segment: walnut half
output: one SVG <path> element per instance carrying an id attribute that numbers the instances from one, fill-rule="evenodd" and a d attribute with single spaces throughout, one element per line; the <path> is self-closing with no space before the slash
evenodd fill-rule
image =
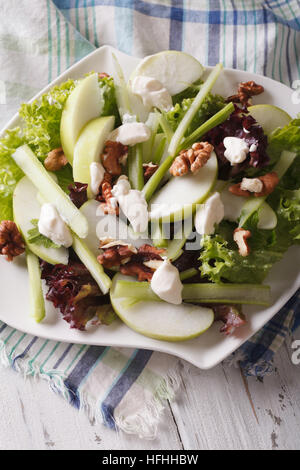
<path id="1" fill-rule="evenodd" d="M 15 257 L 21 254 L 25 251 L 25 244 L 21 235 L 16 225 L 13 221 L 5 220 L 0 223 L 0 254 L 6 256 L 6 261 L 12 261 L 14 257 Z"/>
<path id="2" fill-rule="evenodd" d="M 192 173 L 196 173 L 202 167 L 206 164 L 210 157 L 213 150 L 213 146 L 207 142 L 195 142 L 190 149 L 186 150 L 182 150 L 176 158 L 170 168 L 170 173 L 174 176 L 182 176 L 187 173 L 190 169 Z"/>

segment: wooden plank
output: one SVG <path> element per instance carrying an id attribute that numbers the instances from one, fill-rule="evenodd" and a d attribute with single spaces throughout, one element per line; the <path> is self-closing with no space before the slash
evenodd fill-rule
<path id="1" fill-rule="evenodd" d="M 30 379 L 24 381 L 23 377 L 11 370 L 0 368 L 0 395 L 1 410 L 0 419 L 0 449 L 50 449 L 54 450 L 63 449 L 89 449 L 94 450 L 121 449 L 180 449 L 181 445 L 171 412 L 167 409 L 164 415 L 163 422 L 159 429 L 158 438 L 154 440 L 142 440 L 134 436 L 116 432 L 107 428 L 102 424 L 89 419 L 84 412 L 80 412 L 68 404 L 59 396 L 49 390 L 48 384 L 44 381 L 37 381 Z"/>

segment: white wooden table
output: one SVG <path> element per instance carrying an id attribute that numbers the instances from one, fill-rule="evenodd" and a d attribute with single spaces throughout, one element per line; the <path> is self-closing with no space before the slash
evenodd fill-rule
<path id="1" fill-rule="evenodd" d="M 47 383 L 30 379 L 24 381 L 22 377 L 10 369 L 0 369 L 0 449 L 87 449 L 91 450 L 132 449 L 178 450 L 183 449 L 199 450 L 206 449 L 300 449 L 300 365 L 292 365 L 291 360 L 292 351 L 289 345 L 284 345 L 275 360 L 276 372 L 262 381 L 252 378 L 244 378 L 238 368 L 221 365 L 209 371 L 200 371 L 194 367 L 181 366 L 182 386 L 175 402 L 167 405 L 164 418 L 156 440 L 148 441 L 109 430 L 101 424 L 90 421 L 86 415 L 77 411 L 48 389 Z M 300 331 L 295 338 L 300 340 Z"/>

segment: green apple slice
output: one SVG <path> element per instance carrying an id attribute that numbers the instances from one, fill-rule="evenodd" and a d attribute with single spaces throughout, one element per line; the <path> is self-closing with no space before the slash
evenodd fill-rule
<path id="1" fill-rule="evenodd" d="M 197 59 L 187 53 L 176 51 L 163 51 L 156 54 L 145 57 L 138 65 L 131 75 L 130 80 L 132 81 L 134 77 L 141 75 L 154 78 L 161 82 L 167 89 L 172 96 L 186 89 L 191 84 L 200 78 L 204 72 L 204 68 Z"/>
<path id="2" fill-rule="evenodd" d="M 41 207 L 37 198 L 37 190 L 30 180 L 25 175 L 18 183 L 14 191 L 13 198 L 13 206 L 14 220 L 23 236 L 30 251 L 40 258 L 51 264 L 68 264 L 68 251 L 65 247 L 55 248 L 51 247 L 51 248 L 28 242 L 28 232 L 32 227 L 31 219 L 39 219 Z"/>
<path id="3" fill-rule="evenodd" d="M 260 124 L 264 131 L 264 133 L 268 135 L 272 133 L 276 128 L 281 127 L 288 125 L 292 118 L 283 110 L 274 105 L 262 104 L 251 106 L 248 109 L 251 116 Z"/>
<path id="4" fill-rule="evenodd" d="M 35 155 L 27 145 L 20 146 L 12 156 L 17 164 L 40 192 L 42 197 L 49 202 L 54 203 L 59 213 L 66 221 L 70 227 L 79 237 L 84 238 L 86 237 L 88 230 L 88 225 L 84 216 L 72 202 L 68 196 L 53 179 Z"/>
<path id="5" fill-rule="evenodd" d="M 38 257 L 34 254 L 28 250 L 26 250 L 26 259 L 28 271 L 29 279 L 29 289 L 30 311 L 30 316 L 35 319 L 36 322 L 41 322 L 45 316 L 45 304 L 42 287 L 41 275 L 39 261 Z"/>
<path id="6" fill-rule="evenodd" d="M 100 155 L 103 150 L 104 144 L 107 139 L 108 135 L 113 129 L 115 120 L 115 116 L 108 116 L 106 117 L 100 117 L 92 120 L 87 124 L 85 126 L 81 132 L 74 148 L 73 171 L 73 175 L 74 181 L 88 184 L 88 188 L 87 190 L 89 199 L 93 197 L 90 186 L 91 181 L 90 174 L 90 166 L 92 162 L 100 162 Z"/>
<path id="7" fill-rule="evenodd" d="M 220 192 L 220 196 L 222 201 L 224 205 L 224 219 L 231 221 L 238 222 L 242 212 L 245 202 L 245 198 L 237 196 L 228 191 L 228 187 L 224 187 Z M 275 228 L 277 224 L 277 218 L 276 214 L 272 208 L 270 207 L 268 203 L 264 201 L 259 209 L 258 216 L 258 221 L 257 228 L 262 229 L 270 230 Z"/>
<path id="8" fill-rule="evenodd" d="M 264 202 L 260 208 L 258 214 L 258 221 L 257 228 L 260 229 L 270 230 L 275 228 L 277 225 L 277 216 L 275 212 L 270 206 L 267 202 Z"/>
<path id="9" fill-rule="evenodd" d="M 89 228 L 87 236 L 85 240 L 86 244 L 96 257 L 99 255 L 99 239 L 107 237 L 115 239 L 118 239 L 133 245 L 137 248 L 146 243 L 148 244 L 152 244 L 151 240 L 149 240 L 147 235 L 142 234 L 140 235 L 134 233 L 130 226 L 127 225 L 125 221 L 121 218 L 111 214 L 103 214 L 100 208 L 100 204 L 95 200 L 88 200 L 80 209 L 80 210 L 88 222 Z"/>
<path id="10" fill-rule="evenodd" d="M 75 144 L 81 130 L 89 121 L 101 115 L 103 104 L 100 88 L 98 84 L 98 76 L 96 72 L 79 81 L 79 82 L 69 96 L 65 104 L 62 115 L 60 127 L 60 134 L 62 146 L 65 154 L 70 163 L 72 164 Z"/>
<path id="11" fill-rule="evenodd" d="M 135 280 L 132 278 L 116 274 L 113 281 L 110 293 L 111 303 L 116 313 L 125 324 L 132 329 L 145 336 L 166 341 L 182 341 L 194 338 L 200 335 L 208 329 L 212 324 L 214 320 L 214 315 L 212 309 L 188 304 L 175 305 L 164 302 L 149 301 L 135 301 L 127 297 L 117 297 L 115 294 L 116 285 L 118 280 Z"/>
<path id="12" fill-rule="evenodd" d="M 216 178 L 218 166 L 215 152 L 213 152 L 206 165 L 199 170 L 196 174 L 189 173 L 183 176 L 175 177 L 171 178 L 154 196 L 149 203 L 151 211 L 150 216 L 152 220 L 160 219 L 164 222 L 180 220 L 190 216 L 196 208 L 196 205 L 204 201 L 214 184 Z"/>

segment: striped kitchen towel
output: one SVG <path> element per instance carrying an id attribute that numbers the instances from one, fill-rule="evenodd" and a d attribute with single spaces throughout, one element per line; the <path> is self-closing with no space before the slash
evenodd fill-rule
<path id="1" fill-rule="evenodd" d="M 217 0 L 47 0 L 0 0 L 0 103 L 1 107 L 0 124 L 4 125 L 15 112 L 21 102 L 29 99 L 50 81 L 75 62 L 99 46 L 109 44 L 127 53 L 141 57 L 165 49 L 183 50 L 194 55 L 204 64 L 212 65 L 221 61 L 226 66 L 263 74 L 292 86 L 300 75 L 299 51 L 300 7 L 299 1 Z M 155 436 L 165 399 L 172 399 L 179 382 L 176 358 L 150 351 L 68 344 L 38 338 L 18 331 L 0 321 L 0 362 L 27 376 L 38 376 L 48 380 L 52 389 L 59 392 L 77 408 L 85 408 L 91 415 L 102 417 L 106 425 L 150 438 Z M 299 293 L 295 295 L 272 321 L 241 348 L 236 355 L 247 374 L 259 375 L 270 372 L 274 355 L 293 325 L 297 312 L 299 321 Z"/>

